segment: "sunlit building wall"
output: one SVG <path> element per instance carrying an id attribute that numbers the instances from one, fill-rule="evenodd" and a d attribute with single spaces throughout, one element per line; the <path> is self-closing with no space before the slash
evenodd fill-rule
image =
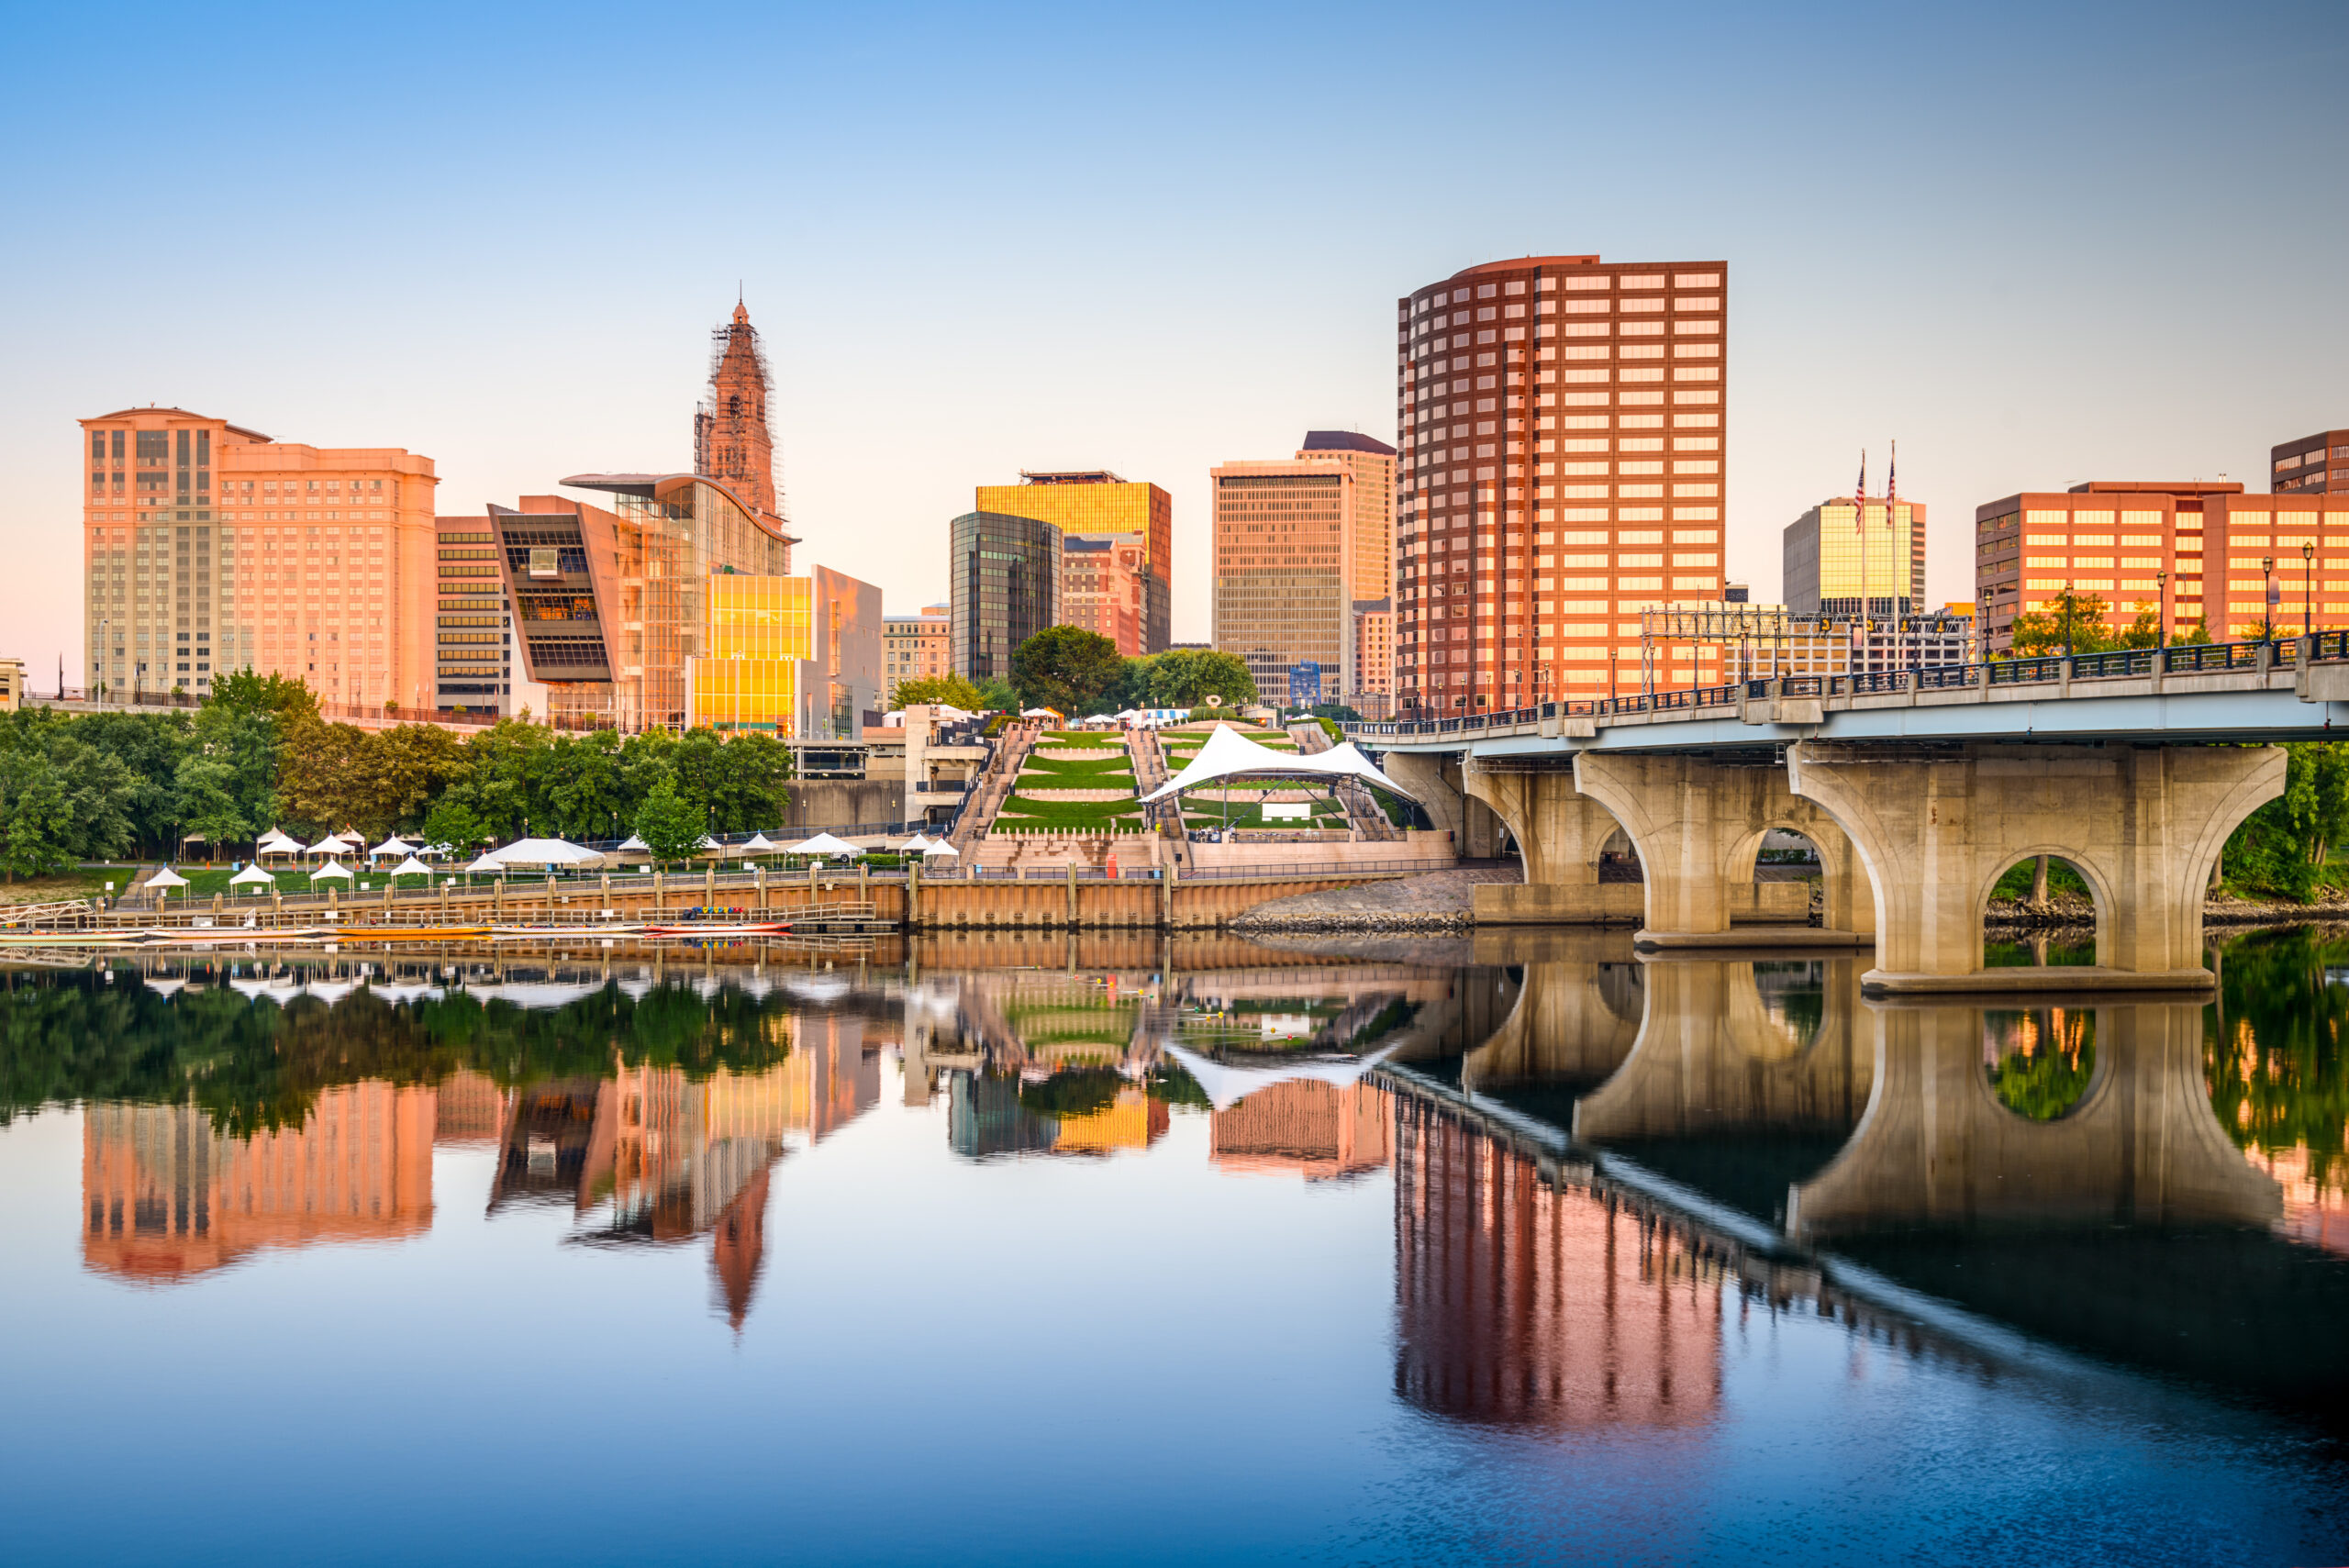
<path id="1" fill-rule="evenodd" d="M 896 706 L 895 693 L 900 682 L 946 676 L 952 673 L 951 651 L 951 605 L 926 606 L 915 616 L 885 616 L 884 681 L 892 706 Z"/>
<path id="2" fill-rule="evenodd" d="M 1391 1158 L 1392 1106 L 1386 1091 L 1360 1084 L 1340 1086 L 1308 1078 L 1269 1085 L 1211 1115 L 1210 1158 L 1222 1170 L 1237 1173 L 1295 1174 L 1312 1180 L 1351 1176 L 1386 1166 Z"/>
<path id="3" fill-rule="evenodd" d="M 1397 352 L 1400 446 L 1397 700 L 1407 712 L 1457 713 L 1637 689 L 1639 609 L 1659 602 L 1721 597 L 1727 452 L 1726 262 L 1607 263 L 1591 254 L 1502 261 L 1470 268 L 1397 301 Z M 1712 679 L 1715 670 L 1695 663 L 1671 684 Z"/>
<path id="4" fill-rule="evenodd" d="M 951 610 L 950 640 L 953 673 L 974 681 L 1009 678 L 1012 653 L 1031 636 L 1058 623 L 1062 566 L 1062 530 L 1052 523 L 1022 516 L 981 510 L 958 517 L 950 525 Z"/>
<path id="5" fill-rule="evenodd" d="M 1078 535 L 1063 532 L 1059 621 L 1108 639 L 1124 657 L 1139 656 L 1144 651 L 1143 625 L 1148 576 L 1141 538 L 1130 535 Z"/>
<path id="6" fill-rule="evenodd" d="M 1143 545 L 1142 653 L 1165 651 L 1171 638 L 1172 505 L 1170 494 L 1152 483 L 1127 481 L 1106 471 L 1023 472 L 1020 484 L 976 486 L 975 511 L 1030 518 L 1051 524 L 1067 535 L 1120 534 L 1134 537 Z"/>
<path id="7" fill-rule="evenodd" d="M 1786 606 L 1796 613 L 1860 614 L 1865 593 L 1867 615 L 1881 617 L 1920 612 L 1925 608 L 1924 578 L 1926 509 L 1922 505 L 1901 501 L 1891 502 L 1888 523 L 1885 501 L 1868 501 L 1865 530 L 1855 526 L 1854 499 L 1845 495 L 1822 501 L 1784 529 L 1781 539 Z"/>
<path id="8" fill-rule="evenodd" d="M 1976 507 L 1976 584 L 1982 646 L 1987 656 L 2011 650 L 2013 623 L 2018 615 L 2046 609 L 2065 593 L 2099 597 L 2106 606 L 2106 627 L 2114 635 L 2129 628 L 2141 605 L 2156 608 L 2167 598 L 2170 632 L 2186 631 L 2207 616 L 2213 639 L 2225 639 L 2230 625 L 2229 592 L 2222 584 L 2205 592 L 2210 576 L 2224 585 L 2228 573 L 2223 564 L 2206 576 L 2206 511 L 2244 488 L 2234 482 L 2093 481 L 2060 493 L 2021 493 Z M 2265 616 L 2263 598 L 2242 614 L 2251 620 Z M 2222 562 L 2226 553 L 2222 546 L 2207 552 Z"/>

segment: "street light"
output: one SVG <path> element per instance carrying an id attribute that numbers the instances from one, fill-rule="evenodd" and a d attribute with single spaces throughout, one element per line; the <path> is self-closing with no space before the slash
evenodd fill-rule
<path id="1" fill-rule="evenodd" d="M 2312 564 L 2315 547 L 2312 541 L 2304 541 L 2301 548 L 2304 562 L 2304 637 L 2312 634 Z"/>
<path id="2" fill-rule="evenodd" d="M 2073 653 L 2071 625 L 2073 604 L 2073 582 L 2067 578 L 2063 594 L 2063 631 L 2065 658 L 2069 659 Z"/>
<path id="3" fill-rule="evenodd" d="M 2169 572 L 2164 571 L 2156 573 L 2158 620 L 2156 650 L 2165 649 L 2167 613 L 2166 585 L 2169 579 Z"/>
<path id="4" fill-rule="evenodd" d="M 2276 613 L 2280 600 L 2280 595 L 2273 577 L 2275 558 L 2270 555 L 2262 557 L 2262 566 L 2265 586 L 2264 640 L 2272 644 L 2274 640 Z"/>

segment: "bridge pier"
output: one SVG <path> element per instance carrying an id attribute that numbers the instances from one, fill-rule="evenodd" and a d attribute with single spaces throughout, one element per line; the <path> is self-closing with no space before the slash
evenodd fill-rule
<path id="1" fill-rule="evenodd" d="M 1919 1225 L 2032 1224 L 2267 1224 L 2281 1211 L 2278 1184 L 2246 1162 L 2212 1114 L 2204 1073 L 2202 1006 L 2195 1001 L 2108 1005 L 2095 1009 L 2094 1067 L 2080 1103 L 2053 1120 L 2032 1120 L 1998 1103 L 1985 1071 L 1983 1010 L 1953 1005 L 1873 1005 L 1875 1080 L 1866 1111 L 1849 1143 L 1823 1171 L 1788 1191 L 1787 1230 L 1799 1239 Z"/>
<path id="2" fill-rule="evenodd" d="M 2210 869 L 2227 838 L 2252 810 L 2282 792 L 2286 763 L 2280 748 L 1974 743 L 1932 752 L 1802 743 L 1789 749 L 1787 776 L 1794 793 L 1830 813 L 1850 837 L 1876 889 L 1878 966 L 1862 978 L 1871 991 L 2201 989 L 2212 982 L 2202 963 L 2202 901 Z M 2065 858 L 2089 881 L 2097 906 L 2097 965 L 2035 970 L 1983 968 L 1983 924 L 1993 885 L 2010 866 L 2043 853 Z"/>
<path id="3" fill-rule="evenodd" d="M 1786 771 L 1772 763 L 1731 764 L 1687 755 L 1583 752 L 1575 759 L 1574 787 L 1604 807 L 1621 826 L 1640 857 L 1644 881 L 1644 925 L 1633 940 L 1643 947 L 1793 945 L 1850 948 L 1870 941 L 1875 922 L 1862 914 L 1852 848 L 1831 817 L 1788 789 Z M 1773 828 L 1800 832 L 1819 850 L 1830 904 L 1826 927 L 1809 927 L 1808 888 L 1801 883 L 1756 884 L 1753 874 L 1764 835 Z"/>
<path id="4" fill-rule="evenodd" d="M 1464 775 L 1465 759 L 1463 753 L 1395 751 L 1381 765 L 1422 805 L 1435 828 L 1452 832 L 1455 853 L 1462 858 L 1487 858 L 1499 854 L 1499 820 L 1490 807 L 1469 793 Z"/>

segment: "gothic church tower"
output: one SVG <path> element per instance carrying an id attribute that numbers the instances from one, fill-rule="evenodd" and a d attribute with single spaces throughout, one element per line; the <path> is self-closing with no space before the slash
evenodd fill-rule
<path id="1" fill-rule="evenodd" d="M 695 415 L 695 473 L 723 482 L 742 500 L 784 530 L 784 517 L 774 477 L 774 457 L 766 409 L 770 375 L 756 329 L 751 325 L 746 307 L 739 301 L 729 322 L 714 330 L 708 395 Z"/>

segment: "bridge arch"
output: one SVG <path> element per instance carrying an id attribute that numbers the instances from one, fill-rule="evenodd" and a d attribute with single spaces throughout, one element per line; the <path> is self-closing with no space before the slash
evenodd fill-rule
<path id="1" fill-rule="evenodd" d="M 1760 855 L 1769 832 L 1792 833 L 1809 842 L 1819 858 L 1823 898 L 1822 923 L 1826 929 L 1870 935 L 1876 928 L 1873 882 L 1853 842 L 1831 816 L 1811 803 L 1787 796 L 1790 807 L 1765 817 L 1730 845 L 1723 869 L 1724 878 L 1736 884 L 1755 882 Z"/>
<path id="2" fill-rule="evenodd" d="M 1987 962 L 1987 920 L 1997 885 L 2013 867 L 2043 855 L 2071 867 L 2087 885 L 2095 912 L 2095 962 L 2104 964 L 2108 952 L 2109 929 L 2115 895 L 2110 872 L 2096 863 L 2096 856 L 2050 840 L 2010 850 L 1987 862 L 1991 868 L 1979 883 L 1975 902 L 1975 925 L 1976 932 L 1976 967 L 1984 967 Z"/>

